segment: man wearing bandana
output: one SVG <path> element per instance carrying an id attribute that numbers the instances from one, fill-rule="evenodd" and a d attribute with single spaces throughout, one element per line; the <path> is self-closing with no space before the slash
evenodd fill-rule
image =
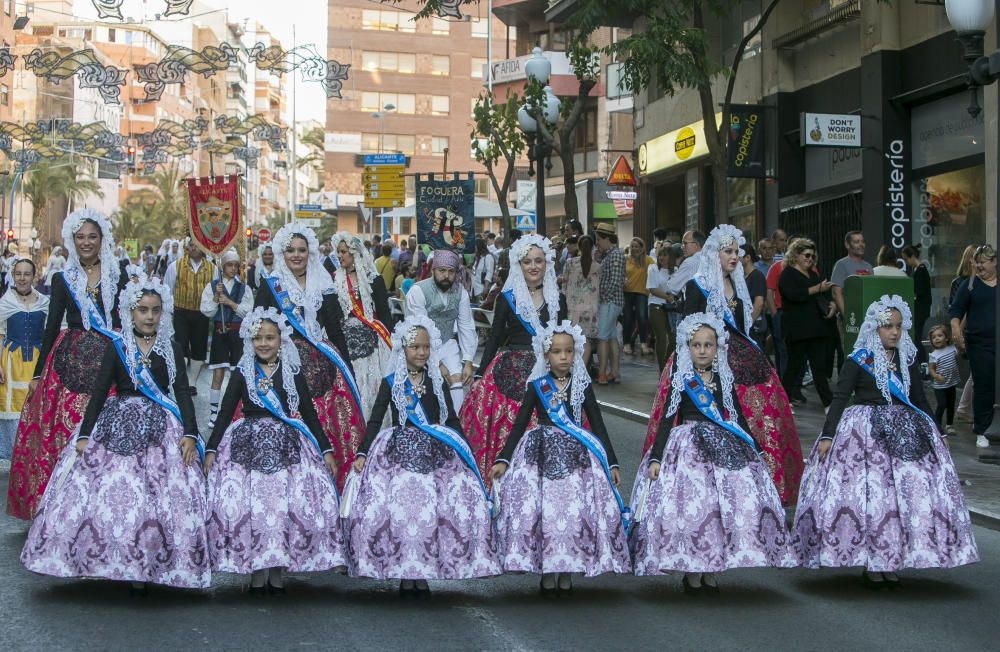
<path id="1" fill-rule="evenodd" d="M 431 277 L 413 285 L 406 297 L 406 311 L 408 315 L 423 315 L 429 317 L 436 325 L 442 336 L 443 347 L 440 353 L 443 368 L 441 373 L 449 383 L 455 410 L 460 408 L 464 395 L 464 386 L 472 377 L 474 356 L 479 342 L 471 311 L 469 295 L 463 284 L 465 270 L 461 256 L 450 250 L 441 249 L 433 251 L 431 261 Z"/>

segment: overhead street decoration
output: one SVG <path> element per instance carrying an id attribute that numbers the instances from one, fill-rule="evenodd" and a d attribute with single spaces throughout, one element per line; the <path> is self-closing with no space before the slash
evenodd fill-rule
<path id="1" fill-rule="evenodd" d="M 247 51 L 249 61 L 255 63 L 258 69 L 268 71 L 279 76 L 299 70 L 303 81 L 320 83 L 323 87 L 328 99 L 340 99 L 343 82 L 347 80 L 350 64 L 342 64 L 334 60 L 328 60 L 320 56 L 312 44 L 300 46 L 288 51 L 279 46 L 268 46 L 259 42 Z"/>
<path id="2" fill-rule="evenodd" d="M 438 17 L 445 18 L 452 17 L 460 20 L 464 17 L 460 10 L 460 4 L 462 4 L 462 0 L 442 0 L 437 10 Z"/>
<path id="3" fill-rule="evenodd" d="M 166 11 L 161 15 L 164 17 L 168 17 L 176 15 L 189 15 L 191 6 L 193 4 L 193 0 L 164 0 L 167 7 Z"/>
<path id="4" fill-rule="evenodd" d="M 36 48 L 23 58 L 25 69 L 34 73 L 37 77 L 46 79 L 56 84 L 75 75 L 79 78 L 80 87 L 96 89 L 106 104 L 120 104 L 121 87 L 125 85 L 127 71 L 111 65 L 104 66 L 96 58 L 92 49 L 86 49 L 72 52 L 64 57 L 55 52 L 44 53 L 41 48 Z"/>
<path id="5" fill-rule="evenodd" d="M 245 118 L 237 116 L 228 116 L 224 115 L 216 117 L 214 126 L 228 136 L 244 136 L 251 135 L 256 142 L 266 142 L 275 151 L 283 151 L 287 149 L 287 127 L 272 123 L 259 113 Z"/>
<path id="6" fill-rule="evenodd" d="M 199 52 L 183 46 L 171 46 L 164 57 L 159 62 L 146 64 L 137 69 L 138 81 L 144 84 L 145 101 L 159 101 L 167 84 L 183 84 L 187 70 L 202 75 L 206 78 L 213 76 L 218 72 L 227 70 L 231 64 L 238 62 L 237 52 L 229 43 L 223 43 L 219 46 L 207 46 Z"/>
<path id="7" fill-rule="evenodd" d="M 113 18 L 119 20 L 125 20 L 121 10 L 124 0 L 91 0 L 98 13 L 98 19 L 102 19 Z"/>
<path id="8" fill-rule="evenodd" d="M 13 69 L 17 55 L 11 54 L 9 47 L 0 48 L 0 77 L 4 76 Z"/>
<path id="9" fill-rule="evenodd" d="M 123 135 L 110 131 L 104 122 L 82 124 L 64 120 L 55 119 L 32 122 L 26 125 L 10 122 L 0 122 L 0 148 L 20 163 L 29 165 L 43 158 L 54 159 L 71 153 L 77 155 L 114 162 L 124 162 L 126 140 Z"/>

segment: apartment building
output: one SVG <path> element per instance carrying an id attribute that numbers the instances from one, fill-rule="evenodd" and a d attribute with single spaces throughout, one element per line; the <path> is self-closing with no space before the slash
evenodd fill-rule
<path id="1" fill-rule="evenodd" d="M 12 50 L 15 40 L 14 21 L 17 17 L 15 0 L 0 0 L 0 48 Z M 12 119 L 12 99 L 11 95 L 13 75 L 13 71 L 8 71 L 0 80 L 0 121 L 8 121 Z"/>

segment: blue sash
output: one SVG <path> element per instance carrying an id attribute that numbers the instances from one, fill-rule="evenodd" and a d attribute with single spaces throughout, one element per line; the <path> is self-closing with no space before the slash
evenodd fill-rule
<path id="1" fill-rule="evenodd" d="M 459 433 L 448 427 L 441 424 L 433 424 L 429 420 L 419 398 L 414 392 L 409 377 L 405 382 L 405 388 L 407 403 L 406 419 L 424 433 L 452 449 L 472 472 L 480 485 L 485 501 L 491 502 L 488 492 L 483 481 L 471 449 L 466 441 Z M 392 388 L 394 380 L 394 373 L 386 377 L 386 381 Z"/>
<path id="2" fill-rule="evenodd" d="M 537 335 L 537 333 L 534 327 L 531 323 L 526 321 L 517 313 L 516 302 L 512 288 L 503 292 L 502 294 L 507 302 L 511 310 L 527 332 L 533 337 Z"/>
<path id="3" fill-rule="evenodd" d="M 757 342 L 752 339 L 749 335 L 738 328 L 737 323 L 731 311 L 729 310 L 728 305 L 724 305 L 723 321 L 727 325 L 755 348 L 759 351 L 761 351 L 760 347 Z M 709 292 L 702 288 L 696 279 L 692 279 L 696 286 L 703 295 L 707 301 L 709 297 Z"/>
<path id="4" fill-rule="evenodd" d="M 757 445 L 751 436 L 738 426 L 725 420 L 712 394 L 696 374 L 685 380 L 685 392 L 699 411 L 714 423 L 748 444 L 754 451 L 759 453 Z"/>
<path id="5" fill-rule="evenodd" d="M 255 362 L 255 383 L 253 388 L 248 388 L 248 391 L 255 391 L 264 408 L 279 420 L 297 430 L 306 437 L 322 458 L 323 452 L 318 442 L 305 423 L 300 419 L 294 418 L 286 414 L 280 400 L 273 386 L 266 392 L 260 392 L 259 380 L 268 378 L 260 367 Z M 306 397 L 299 397 L 304 400 L 310 400 Z"/>
<path id="6" fill-rule="evenodd" d="M 98 311 L 95 304 L 88 294 L 85 299 L 83 305 L 71 289 L 69 293 L 82 316 L 86 311 L 90 321 L 91 327 L 109 339 L 113 340 L 118 336 L 106 322 L 105 316 Z M 69 289 L 70 286 L 68 281 L 66 284 Z"/>
<path id="7" fill-rule="evenodd" d="M 124 347 L 123 339 L 117 334 L 113 334 L 112 343 L 118 356 L 127 369 L 131 366 L 136 371 L 135 375 L 138 382 L 137 387 L 143 395 L 167 411 L 176 418 L 179 423 L 183 424 L 183 420 L 177 403 L 160 389 L 152 375 L 150 369 L 140 363 L 140 354 L 137 349 L 130 366 Z M 200 460 L 204 462 L 204 442 L 199 434 L 194 440 Z"/>
<path id="8" fill-rule="evenodd" d="M 916 412 L 933 421 L 929 415 L 915 406 L 908 397 L 907 393 L 903 391 L 900 380 L 895 373 L 889 372 L 888 384 L 891 395 Z M 850 357 L 864 370 L 870 375 L 877 380 L 873 365 L 868 361 L 872 357 L 872 353 L 865 349 L 858 349 L 852 353 Z M 918 378 L 910 381 L 913 382 L 919 382 Z"/>
<path id="9" fill-rule="evenodd" d="M 568 413 L 565 402 L 555 397 L 555 386 L 551 376 L 548 376 L 531 381 L 545 411 L 552 423 L 578 441 L 599 461 L 619 508 L 624 530 L 627 537 L 631 523 L 631 510 L 623 501 L 612 479 L 606 451 L 601 441 L 594 435 L 575 423 Z"/>
<path id="10" fill-rule="evenodd" d="M 285 316 L 294 330 L 322 353 L 329 361 L 335 365 L 342 375 L 351 392 L 357 406 L 360 412 L 362 404 L 360 392 L 357 386 L 352 372 L 336 349 L 328 344 L 311 336 L 308 330 L 295 313 L 295 304 L 289 297 L 287 291 L 282 290 L 277 279 L 273 277 L 267 277 L 264 279 L 278 303 L 279 309 Z"/>

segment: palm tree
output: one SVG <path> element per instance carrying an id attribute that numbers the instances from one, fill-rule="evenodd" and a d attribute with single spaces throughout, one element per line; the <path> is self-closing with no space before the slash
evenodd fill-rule
<path id="1" fill-rule="evenodd" d="M 153 188 L 149 190 L 155 200 L 155 207 L 156 215 L 163 228 L 164 237 L 178 237 L 186 231 L 187 212 L 185 208 L 186 192 L 181 188 L 182 176 L 177 165 L 171 164 L 170 166 L 157 170 L 151 178 Z"/>
<path id="2" fill-rule="evenodd" d="M 81 171 L 81 159 L 62 158 L 58 159 L 41 159 L 27 170 L 20 190 L 32 205 L 32 223 L 38 231 L 39 237 L 43 242 L 51 243 L 61 240 L 61 226 L 68 212 L 73 210 L 75 203 L 92 195 L 103 198 L 103 192 L 94 178 L 87 172 Z"/>

